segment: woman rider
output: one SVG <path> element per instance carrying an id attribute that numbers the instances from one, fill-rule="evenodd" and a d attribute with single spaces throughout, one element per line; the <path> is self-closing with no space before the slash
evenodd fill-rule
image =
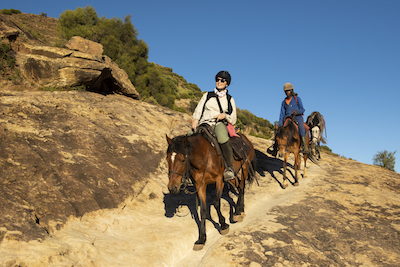
<path id="1" fill-rule="evenodd" d="M 227 87 L 231 84 L 231 77 L 228 71 L 219 71 L 215 77 L 216 87 L 213 92 L 208 92 L 204 93 L 195 110 L 193 115 L 192 130 L 194 132 L 199 124 L 206 123 L 213 127 L 215 126 L 215 134 L 219 144 L 220 144 L 223 155 L 227 165 L 224 172 L 224 181 L 228 181 L 234 178 L 233 155 L 232 147 L 229 143 L 229 137 L 227 128 L 223 121 L 226 121 L 234 125 L 237 119 L 236 107 L 234 99 L 228 93 Z"/>
<path id="2" fill-rule="evenodd" d="M 302 103 L 301 99 L 297 95 L 299 94 L 294 93 L 293 86 L 291 83 L 286 83 L 283 88 L 286 95 L 286 98 L 282 101 L 279 120 L 278 127 L 283 126 L 284 120 L 287 116 L 295 115 L 295 120 L 297 121 L 302 142 L 302 149 L 303 153 L 308 153 L 308 149 L 306 145 L 305 138 L 305 130 L 303 118 L 303 114 L 305 110 Z"/>

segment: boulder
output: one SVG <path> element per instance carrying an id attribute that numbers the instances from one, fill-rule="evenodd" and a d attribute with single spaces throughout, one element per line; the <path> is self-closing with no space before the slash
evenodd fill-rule
<path id="1" fill-rule="evenodd" d="M 81 52 L 86 53 L 92 54 L 97 56 L 101 56 L 103 52 L 103 46 L 100 44 L 83 38 L 79 36 L 73 36 L 65 45 L 65 47 L 72 50 L 76 50 Z"/>

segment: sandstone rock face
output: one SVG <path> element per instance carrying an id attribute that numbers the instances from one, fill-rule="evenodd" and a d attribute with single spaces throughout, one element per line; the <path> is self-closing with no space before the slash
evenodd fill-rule
<path id="1" fill-rule="evenodd" d="M 130 81 L 125 71 L 121 69 L 108 57 L 61 48 L 57 48 L 44 46 L 33 46 L 26 44 L 16 55 L 17 65 L 21 71 L 21 74 L 31 82 L 43 87 L 55 87 L 62 88 L 86 85 L 89 91 L 104 93 L 119 93 L 133 98 L 138 99 L 139 95 Z"/>
<path id="2" fill-rule="evenodd" d="M 145 103 L 120 95 L 112 95 L 104 96 L 96 93 L 76 91 L 64 92 L 26 92 L 0 91 L 0 189 L 0 201 L 1 213 L 8 216 L 0 216 L 0 240 L 27 240 L 46 237 L 55 230 L 60 229 L 69 216 L 78 217 L 95 210 L 115 208 L 125 200 L 136 196 L 143 189 L 143 184 L 148 183 L 149 175 L 158 171 L 165 164 L 166 134 L 176 135 L 176 131 L 188 130 L 187 115 Z"/>
<path id="3" fill-rule="evenodd" d="M 65 47 L 72 50 L 80 51 L 84 53 L 87 53 L 95 55 L 100 57 L 103 53 L 103 47 L 101 44 L 88 40 L 85 39 L 79 36 L 74 36 L 66 43 Z"/>

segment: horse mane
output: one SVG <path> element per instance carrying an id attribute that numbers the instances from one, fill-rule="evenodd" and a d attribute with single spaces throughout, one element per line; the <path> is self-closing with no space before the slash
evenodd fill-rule
<path id="1" fill-rule="evenodd" d="M 325 129 L 325 121 L 324 117 L 319 113 L 320 112 L 314 111 L 307 117 L 306 124 L 311 128 L 315 127 L 313 126 L 317 126 L 319 127 L 321 131 Z"/>
<path id="2" fill-rule="evenodd" d="M 191 145 L 189 141 L 188 143 L 188 136 L 186 135 L 181 135 L 173 138 L 167 149 L 167 154 L 174 152 L 179 153 L 177 154 L 189 155 L 191 151 Z"/>
<path id="3" fill-rule="evenodd" d="M 283 138 L 283 136 L 287 135 L 287 145 L 288 147 L 292 145 L 294 143 L 298 141 L 298 139 L 294 137 L 296 132 L 298 132 L 297 128 L 296 127 L 293 123 L 289 123 L 285 126 L 282 126 L 278 128 L 277 135 L 276 133 L 275 140 L 279 137 L 279 138 Z M 288 129 L 287 131 L 285 130 Z"/>

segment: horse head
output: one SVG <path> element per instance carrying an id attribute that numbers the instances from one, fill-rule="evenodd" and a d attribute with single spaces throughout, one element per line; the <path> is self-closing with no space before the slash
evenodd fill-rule
<path id="1" fill-rule="evenodd" d="M 277 126 L 277 131 L 275 137 L 275 143 L 277 144 L 278 150 L 278 156 L 281 157 L 285 154 L 292 145 L 299 140 L 296 136 L 298 137 L 299 136 L 297 127 L 296 126 L 294 120 L 289 118 L 286 122 L 285 120 L 284 126 L 278 127 Z"/>
<path id="2" fill-rule="evenodd" d="M 314 126 L 311 130 L 312 143 L 316 144 L 319 141 L 320 137 L 320 128 L 318 126 Z"/>
<path id="3" fill-rule="evenodd" d="M 286 152 L 287 148 L 287 141 L 288 137 L 284 129 L 284 127 L 278 127 L 277 130 L 275 137 L 275 143 L 278 149 L 278 157 L 282 157 Z"/>
<path id="4" fill-rule="evenodd" d="M 187 137 L 185 136 L 178 136 L 172 139 L 166 136 L 168 144 L 167 153 L 166 159 L 168 163 L 168 179 L 169 177 L 168 188 L 171 194 L 179 194 L 181 187 L 183 178 L 187 177 L 189 164 L 188 160 Z"/>

